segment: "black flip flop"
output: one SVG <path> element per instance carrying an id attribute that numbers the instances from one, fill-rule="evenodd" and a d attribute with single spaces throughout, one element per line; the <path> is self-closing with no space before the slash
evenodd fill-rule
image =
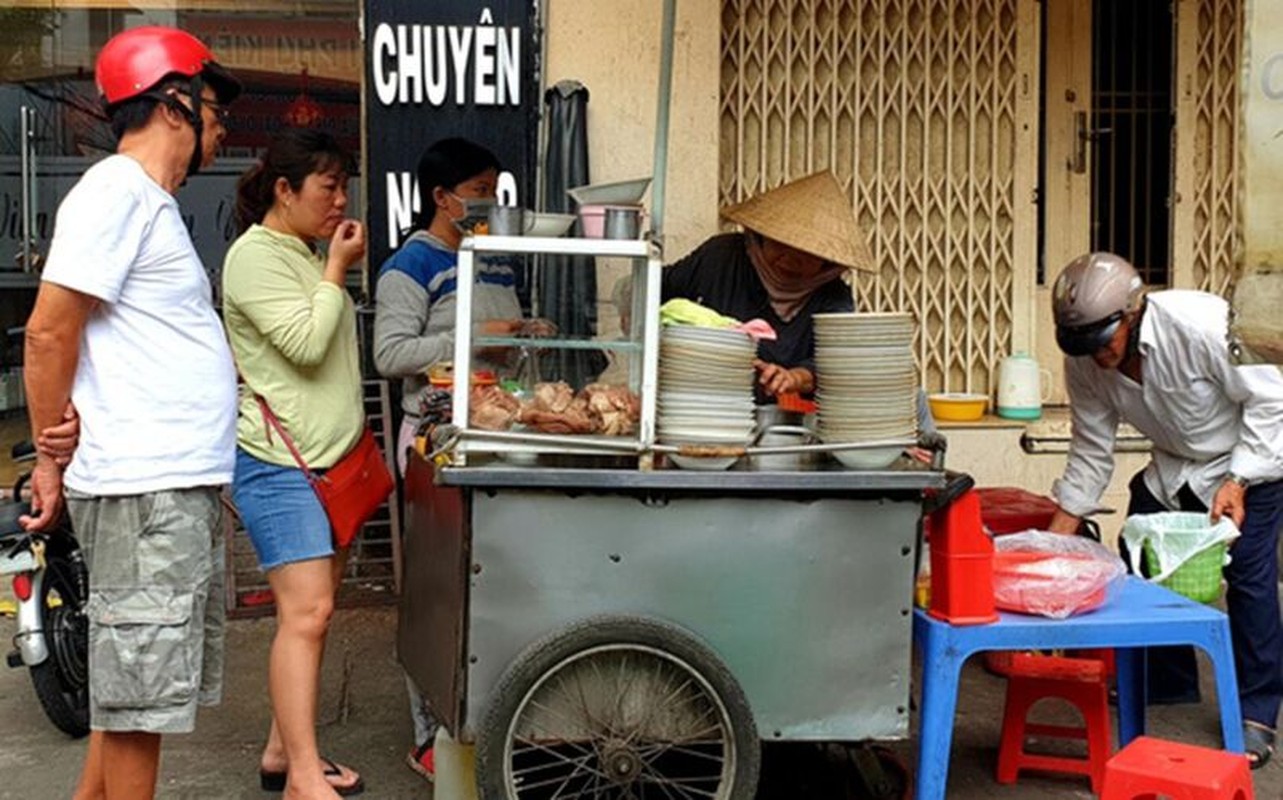
<path id="1" fill-rule="evenodd" d="M 1263 724 L 1249 720 L 1243 724 L 1243 733 L 1245 745 L 1245 753 L 1248 758 L 1251 770 L 1258 769 L 1268 763 L 1274 753 L 1276 741 L 1276 731 Z"/>
<path id="2" fill-rule="evenodd" d="M 272 792 L 279 792 L 284 791 L 287 781 L 287 771 L 269 771 L 260 769 L 260 785 L 262 790 Z M 357 782 L 347 786 L 337 786 L 331 783 L 331 786 L 338 795 L 345 797 L 359 795 L 365 790 L 363 779 L 358 776 Z M 330 758 L 322 756 L 321 761 L 327 766 L 323 773 L 327 778 L 342 775 L 342 769 Z"/>

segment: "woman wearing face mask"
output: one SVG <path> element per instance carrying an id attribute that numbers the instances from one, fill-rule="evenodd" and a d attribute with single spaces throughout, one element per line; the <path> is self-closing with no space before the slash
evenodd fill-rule
<path id="1" fill-rule="evenodd" d="M 334 549 L 330 523 L 308 479 L 280 434 L 271 430 L 259 397 L 277 418 L 308 466 L 320 470 L 333 466 L 356 445 L 365 427 L 354 306 L 343 285 L 348 271 L 364 262 L 365 232 L 360 222 L 346 218 L 348 177 L 354 166 L 350 155 L 329 135 L 318 131 L 291 129 L 276 134 L 261 162 L 243 176 L 237 186 L 237 213 L 243 232 L 228 251 L 223 269 L 224 319 L 242 383 L 232 495 L 276 600 L 278 624 L 269 659 L 269 688 L 273 722 L 259 763 L 263 789 L 284 791 L 287 798 L 329 798 L 361 792 L 364 783 L 356 773 L 319 756 L 314 728 L 321 656 L 346 551 Z"/>
<path id="2" fill-rule="evenodd" d="M 457 251 L 464 235 L 459 223 L 494 202 L 500 169 L 499 160 L 487 148 L 463 138 L 447 138 L 431 144 L 422 155 L 416 168 L 421 206 L 415 221 L 415 229 L 381 267 L 376 287 L 374 354 L 376 369 L 387 378 L 402 378 L 404 418 L 398 435 L 396 457 L 401 474 L 405 473 L 407 453 L 419 424 L 423 398 L 431 389 L 427 376 L 428 367 L 453 360 L 456 319 L 456 281 Z M 548 335 L 554 331 L 547 321 L 523 319 L 513 271 L 504 260 L 477 259 L 472 312 L 479 322 L 475 333 L 489 336 Z M 416 741 L 406 760 L 412 769 L 430 781 L 434 776 L 432 744 L 437 725 L 416 688 L 407 678 Z M 504 371 L 510 350 L 478 350 L 473 367 Z"/>
<path id="3" fill-rule="evenodd" d="M 411 447 L 421 411 L 421 400 L 430 388 L 426 374 L 429 366 L 453 360 L 456 309 L 455 280 L 458 248 L 464 235 L 458 224 L 482 201 L 493 204 L 500 168 L 497 158 L 487 149 L 464 138 L 447 138 L 430 145 L 419 159 L 417 174 L 421 205 L 415 223 L 416 229 L 381 267 L 376 288 L 374 355 L 376 369 L 385 377 L 403 379 L 403 419 L 397 444 L 397 464 L 404 474 L 407 447 Z M 476 333 L 489 336 L 548 335 L 552 327 L 547 321 L 523 319 L 514 273 L 505 261 L 478 259 L 473 297 L 473 319 L 481 320 Z M 507 351 L 480 351 L 473 367 L 504 370 Z"/>

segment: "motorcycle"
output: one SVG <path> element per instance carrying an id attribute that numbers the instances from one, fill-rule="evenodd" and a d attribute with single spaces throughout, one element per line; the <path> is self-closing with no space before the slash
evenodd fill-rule
<path id="1" fill-rule="evenodd" d="M 87 638 L 87 622 L 85 611 L 88 595 L 88 569 L 66 516 L 52 531 L 30 532 L 23 530 L 17 519 L 29 511 L 29 505 L 20 499 L 28 476 L 22 476 L 14 487 L 12 500 L 0 502 L 0 576 L 10 576 L 17 609 L 17 631 L 13 639 L 14 649 L 6 656 L 9 668 L 27 668 L 44 712 L 57 728 L 76 739 L 89 733 Z M 15 461 L 34 460 L 34 449 L 29 445 L 17 445 L 12 453 Z"/>

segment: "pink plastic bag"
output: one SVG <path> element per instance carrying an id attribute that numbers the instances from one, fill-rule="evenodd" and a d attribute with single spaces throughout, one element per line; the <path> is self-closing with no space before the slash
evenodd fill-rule
<path id="1" fill-rule="evenodd" d="M 999 609 L 1060 619 L 1096 608 L 1106 601 L 1110 587 L 1127 573 L 1122 560 L 1098 542 L 1083 537 L 1032 530 L 996 538 L 995 543 L 994 570 L 995 603 Z"/>

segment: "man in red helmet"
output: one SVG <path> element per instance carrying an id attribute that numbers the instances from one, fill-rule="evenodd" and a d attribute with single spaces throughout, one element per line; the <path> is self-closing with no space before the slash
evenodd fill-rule
<path id="1" fill-rule="evenodd" d="M 1276 722 L 1283 699 L 1283 626 L 1278 597 L 1278 542 L 1283 519 L 1283 376 L 1274 366 L 1234 366 L 1228 348 L 1228 303 L 1205 291 L 1169 290 L 1145 294 L 1138 274 L 1125 259 L 1110 253 L 1091 253 L 1073 260 L 1059 275 L 1052 292 L 1057 342 L 1064 355 L 1073 426 L 1066 469 L 1051 491 L 1060 507 L 1048 528 L 1065 533 L 1076 531 L 1080 518 L 1099 510 L 1099 499 L 1112 477 L 1114 439 L 1118 423 L 1126 420 L 1148 437 L 1154 446 L 1150 463 L 1130 480 L 1128 515 L 1173 511 L 1209 512 L 1212 520 L 1229 517 L 1242 531 L 1223 574 L 1228 582 L 1227 603 L 1244 725 L 1245 750 L 1253 768 L 1263 766 L 1274 752 Z M 1197 666 L 1192 647 L 1150 648 L 1147 663 L 1149 703 L 1196 702 L 1199 698 Z"/>
<path id="2" fill-rule="evenodd" d="M 88 607 L 91 736 L 76 798 L 140 798 L 154 796 L 162 734 L 192 731 L 198 704 L 216 703 L 221 694 L 223 545 L 220 488 L 231 481 L 234 459 L 236 400 L 235 371 L 222 326 L 214 310 L 210 285 L 173 197 L 188 175 L 211 163 L 225 130 L 226 105 L 239 93 L 239 85 L 199 40 L 179 30 L 146 26 L 121 33 L 104 45 L 95 75 L 118 142 L 117 152 L 93 165 L 61 202 L 49 256 L 26 334 L 26 380 L 32 429 L 37 432 L 59 421 L 70 399 L 82 420 L 80 444 L 64 474 L 53 458 L 41 454 L 32 475 L 33 513 L 24 523 L 37 530 L 54 523 L 65 500 L 87 555 L 90 577 Z"/>

